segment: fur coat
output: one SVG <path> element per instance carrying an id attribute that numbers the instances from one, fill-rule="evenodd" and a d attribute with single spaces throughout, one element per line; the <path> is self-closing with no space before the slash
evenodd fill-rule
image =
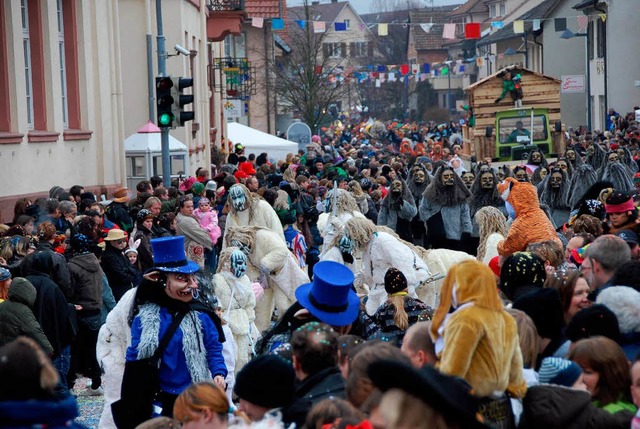
<path id="1" fill-rule="evenodd" d="M 213 275 L 213 291 L 218 300 L 223 313 L 223 317 L 226 321 L 235 341 L 236 346 L 235 365 L 236 373 L 250 360 L 252 344 L 257 337 L 258 332 L 254 323 L 255 317 L 256 298 L 249 279 L 246 275 L 238 278 L 229 271 L 224 271 Z"/>
<path id="2" fill-rule="evenodd" d="M 284 240 L 280 240 L 279 234 L 269 229 L 259 228 L 252 233 L 253 241 L 250 253 L 247 258 L 247 275 L 252 282 L 260 282 L 265 288 L 264 294 L 256 305 L 255 323 L 260 333 L 269 327 L 274 308 L 278 310 L 279 315 L 283 314 L 296 300 L 294 291 L 299 285 L 310 282 L 306 270 L 302 270 L 292 254 L 288 249 Z"/>
<path id="3" fill-rule="evenodd" d="M 225 226 L 225 237 L 223 237 L 223 248 L 226 247 L 226 235 L 230 228 L 234 227 L 251 226 L 263 227 L 271 230 L 276 234 L 285 242 L 284 232 L 279 218 L 274 209 L 264 200 L 253 197 L 250 195 L 246 197 L 251 200 L 251 205 L 246 210 L 240 211 L 236 211 L 230 203 L 230 212 L 227 214 Z"/>
<path id="4" fill-rule="evenodd" d="M 441 291 L 441 300 L 432 321 L 430 332 L 436 346 L 436 353 L 439 359 L 438 367 L 443 373 L 464 378 L 472 387 L 476 396 L 489 397 L 495 392 L 508 392 L 516 398 L 522 398 L 526 392 L 526 385 L 522 374 L 523 362 L 518 337 L 517 325 L 512 316 L 505 311 L 495 286 L 495 278 L 490 269 L 477 261 L 465 261 L 452 268 L 448 274 Z"/>
<path id="5" fill-rule="evenodd" d="M 96 358 L 104 372 L 102 386 L 104 390 L 104 406 L 99 424 L 99 428 L 116 428 L 111 412 L 111 404 L 120 399 L 121 387 L 125 364 L 126 351 L 131 342 L 131 331 L 128 321 L 135 297 L 137 288 L 133 288 L 125 293 L 115 307 L 107 316 L 106 323 L 100 328 L 96 349 Z"/>
<path id="6" fill-rule="evenodd" d="M 514 208 L 516 217 L 509 230 L 507 237 L 498 243 L 498 253 L 502 256 L 507 256 L 518 251 L 524 251 L 529 243 L 553 240 L 561 243 L 551 222 L 540 207 L 536 188 L 528 182 L 519 182 L 513 178 L 507 178 L 497 186 L 503 199 Z"/>

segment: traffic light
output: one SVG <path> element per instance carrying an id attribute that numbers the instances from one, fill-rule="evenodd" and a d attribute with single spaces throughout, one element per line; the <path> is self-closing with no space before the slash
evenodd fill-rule
<path id="1" fill-rule="evenodd" d="M 156 77 L 156 92 L 157 114 L 157 126 L 161 128 L 173 128 L 174 126 L 175 117 L 173 110 L 175 95 L 174 82 L 171 77 L 167 76 L 168 77 Z"/>
<path id="2" fill-rule="evenodd" d="M 176 123 L 176 126 L 183 126 L 185 122 L 193 120 L 195 116 L 194 111 L 184 111 L 184 106 L 193 103 L 195 97 L 191 94 L 183 94 L 183 90 L 193 86 L 193 78 L 186 78 L 180 77 L 173 79 L 173 84 L 177 91 L 177 95 L 174 100 L 173 112 Z"/>

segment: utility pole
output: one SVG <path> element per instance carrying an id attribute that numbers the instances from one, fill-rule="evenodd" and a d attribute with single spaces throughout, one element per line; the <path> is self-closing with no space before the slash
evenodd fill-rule
<path id="1" fill-rule="evenodd" d="M 167 76 L 166 71 L 166 64 L 167 54 L 165 44 L 165 38 L 163 34 L 162 9 L 161 0 L 156 0 L 157 39 L 158 57 L 158 70 L 159 76 Z M 167 188 L 171 186 L 171 169 L 169 145 L 169 127 L 161 127 L 161 144 L 162 162 L 163 184 Z"/>

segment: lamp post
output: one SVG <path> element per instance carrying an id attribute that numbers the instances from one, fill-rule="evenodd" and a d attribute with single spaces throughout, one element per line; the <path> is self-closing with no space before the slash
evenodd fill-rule
<path id="1" fill-rule="evenodd" d="M 590 87 L 590 72 L 589 55 L 591 47 L 589 42 L 588 31 L 583 33 L 575 33 L 567 28 L 559 37 L 566 40 L 578 37 L 585 37 L 586 53 L 586 72 L 587 100 L 587 127 L 589 131 L 591 131 L 592 121 L 591 88 Z"/>

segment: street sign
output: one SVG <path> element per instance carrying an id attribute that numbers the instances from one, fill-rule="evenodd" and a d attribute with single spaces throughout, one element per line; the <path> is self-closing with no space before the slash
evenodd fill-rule
<path id="1" fill-rule="evenodd" d="M 311 142 L 312 133 L 310 127 L 306 124 L 302 122 L 295 122 L 288 127 L 286 134 L 287 140 L 298 143 L 298 149 L 306 151 L 306 145 L 310 144 Z"/>
<path id="2" fill-rule="evenodd" d="M 237 118 L 245 116 L 244 111 L 244 103 L 242 100 L 232 99 L 224 100 L 223 107 L 224 116 L 227 118 Z"/>
<path id="3" fill-rule="evenodd" d="M 585 75 L 563 75 L 562 78 L 561 89 L 561 93 L 585 93 Z"/>

